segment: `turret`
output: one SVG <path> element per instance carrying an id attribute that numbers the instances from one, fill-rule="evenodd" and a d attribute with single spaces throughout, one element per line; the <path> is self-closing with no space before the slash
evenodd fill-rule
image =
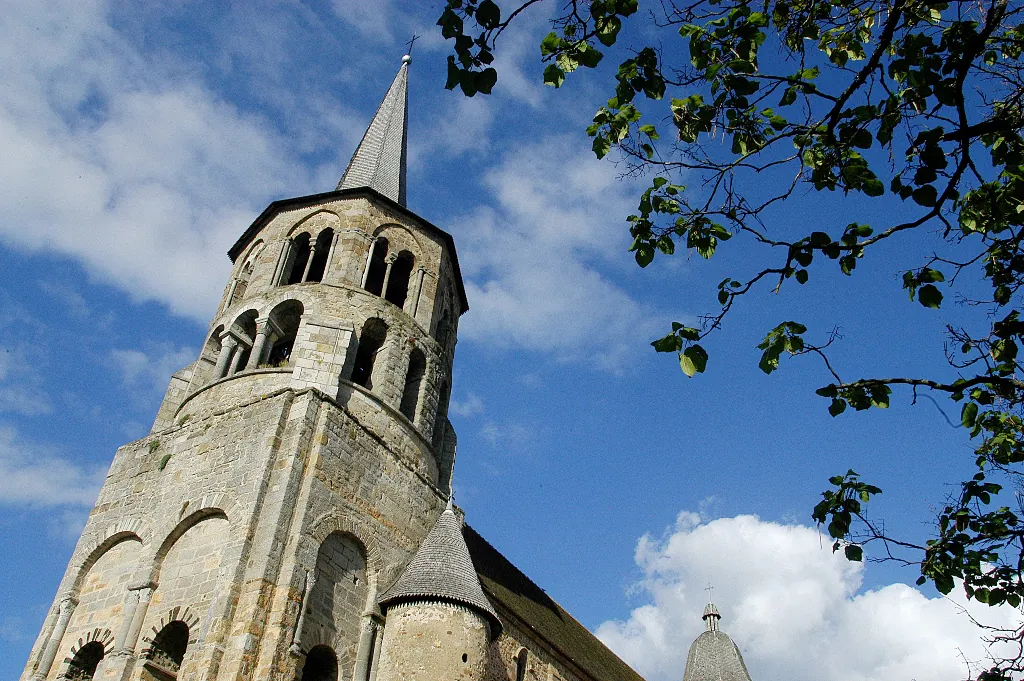
<path id="1" fill-rule="evenodd" d="M 709 601 L 702 616 L 707 629 L 695 639 L 690 647 L 682 681 L 751 681 L 750 677 L 739 649 L 729 636 L 720 630 L 718 624 L 721 616 L 716 606 Z"/>
<path id="2" fill-rule="evenodd" d="M 199 358 L 174 376 L 153 427 L 155 433 L 192 418 L 287 388 L 317 388 L 365 422 L 376 422 L 419 471 L 444 490 L 449 483 L 456 439 L 447 418 L 458 318 L 468 307 L 452 237 L 405 208 L 407 77 L 410 59 L 406 58 L 335 191 L 271 203 L 228 252 L 234 266 Z"/>
<path id="3" fill-rule="evenodd" d="M 464 524 L 449 504 L 405 570 L 379 602 L 387 618 L 382 644 L 377 681 L 436 681 L 440 679 L 482 680 L 487 678 L 488 650 L 490 644 L 501 632 L 501 622 L 484 594 L 462 533 Z"/>

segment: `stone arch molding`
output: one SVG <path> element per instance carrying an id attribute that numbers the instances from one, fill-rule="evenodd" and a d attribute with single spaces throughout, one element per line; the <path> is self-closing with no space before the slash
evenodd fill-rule
<path id="1" fill-rule="evenodd" d="M 215 321 L 214 330 L 208 338 L 208 340 L 216 335 L 235 328 L 235 324 L 241 317 L 249 312 L 255 312 L 257 319 L 265 318 L 280 304 L 294 299 L 303 306 L 304 315 L 314 310 L 316 306 L 316 299 L 307 291 L 288 289 L 282 289 L 274 295 L 269 295 L 260 299 L 246 300 L 244 306 L 226 310 L 225 314 Z"/>
<path id="2" fill-rule="evenodd" d="M 322 231 L 328 228 L 332 229 L 337 233 L 341 227 L 342 221 L 339 215 L 332 211 L 325 209 L 319 209 L 297 221 L 287 232 L 287 237 L 291 238 L 303 232 L 309 233 L 313 239 Z"/>
<path id="3" fill-rule="evenodd" d="M 78 639 L 76 643 L 70 648 L 70 655 L 64 660 L 69 663 L 73 657 L 86 645 L 94 641 L 99 643 L 103 646 L 105 654 L 109 654 L 113 652 L 114 640 L 114 636 L 110 629 L 106 628 L 94 628 Z"/>
<path id="4" fill-rule="evenodd" d="M 383 561 L 383 551 L 379 541 L 368 524 L 351 516 L 355 511 L 340 512 L 330 511 L 321 515 L 311 524 L 306 536 L 309 540 L 306 544 L 305 550 L 301 550 L 299 563 L 308 570 L 313 570 L 316 564 L 317 554 L 320 547 L 329 536 L 337 532 L 350 536 L 360 544 L 366 554 L 368 598 L 373 601 L 378 587 L 378 576 L 385 567 Z"/>
<path id="5" fill-rule="evenodd" d="M 405 226 L 397 223 L 389 222 L 378 226 L 371 234 L 374 239 L 381 237 L 388 239 L 389 245 L 389 254 L 397 254 L 403 250 L 408 250 L 413 254 L 417 267 L 421 262 L 425 251 L 419 237 L 412 231 Z"/>
<path id="6" fill-rule="evenodd" d="M 266 246 L 265 241 L 261 238 L 256 240 L 250 248 L 246 252 L 243 257 L 240 258 L 236 261 L 240 263 L 240 267 L 244 267 L 252 262 L 261 255 Z"/>
<path id="7" fill-rule="evenodd" d="M 152 531 L 147 522 L 137 518 L 122 518 L 117 523 L 94 530 L 91 541 L 82 543 L 84 556 L 80 559 L 74 572 L 75 576 L 66 596 L 77 599 L 79 595 L 83 581 L 95 563 L 108 551 L 115 546 L 125 541 L 135 541 L 139 543 L 139 549 L 143 549 L 151 543 Z"/>
<path id="8" fill-rule="evenodd" d="M 199 637 L 197 633 L 199 630 L 200 618 L 187 607 L 175 606 L 162 615 L 150 628 L 150 630 L 142 639 L 143 644 L 142 655 L 144 657 L 152 652 L 152 648 L 155 638 L 164 627 L 173 622 L 178 621 L 183 622 L 189 629 L 188 645 L 193 645 L 199 641 Z"/>
<path id="9" fill-rule="evenodd" d="M 153 542 L 150 546 L 150 554 L 145 564 L 149 565 L 147 581 L 154 584 L 158 583 L 163 560 L 176 542 L 189 530 L 202 521 L 213 518 L 221 518 L 228 521 L 230 533 L 235 536 L 244 530 L 238 525 L 240 516 L 236 500 L 226 492 L 219 492 L 206 495 L 196 500 L 185 500 L 180 507 L 176 518 L 170 518 L 159 527 L 153 536 L 163 538 L 158 546 Z"/>

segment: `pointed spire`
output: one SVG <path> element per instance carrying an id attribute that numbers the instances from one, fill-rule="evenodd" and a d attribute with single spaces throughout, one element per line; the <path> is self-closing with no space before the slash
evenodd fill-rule
<path id="1" fill-rule="evenodd" d="M 496 638 L 502 628 L 499 618 L 483 591 L 462 532 L 462 522 L 449 503 L 402 574 L 378 602 L 384 608 L 398 602 L 427 600 L 457 603 L 469 607 L 484 616 L 491 624 L 491 637 Z"/>
<path id="2" fill-rule="evenodd" d="M 407 122 L 408 66 L 411 61 L 410 55 L 405 55 L 398 73 L 365 133 L 337 187 L 339 190 L 352 188 L 369 187 L 405 207 L 406 203 Z"/>

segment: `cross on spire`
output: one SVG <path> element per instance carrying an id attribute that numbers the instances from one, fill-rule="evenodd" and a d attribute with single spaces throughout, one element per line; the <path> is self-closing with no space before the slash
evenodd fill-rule
<path id="1" fill-rule="evenodd" d="M 415 41 L 420 38 L 420 36 L 413 34 L 411 40 L 406 43 L 408 46 L 407 54 L 410 55 L 412 53 Z"/>
<path id="2" fill-rule="evenodd" d="M 713 588 L 714 588 L 710 582 L 709 582 L 707 587 L 703 589 L 708 592 L 709 596 L 709 603 L 713 602 L 712 596 Z"/>

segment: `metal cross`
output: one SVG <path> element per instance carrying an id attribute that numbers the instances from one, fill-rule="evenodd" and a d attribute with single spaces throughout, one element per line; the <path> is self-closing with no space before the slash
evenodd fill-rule
<path id="1" fill-rule="evenodd" d="M 408 48 L 407 54 L 411 55 L 414 45 L 415 41 L 421 37 L 414 34 L 410 41 L 407 42 Z"/>
<path id="2" fill-rule="evenodd" d="M 709 593 L 709 603 L 713 602 L 712 597 L 713 587 L 710 582 L 709 582 L 708 586 L 703 589 Z"/>

